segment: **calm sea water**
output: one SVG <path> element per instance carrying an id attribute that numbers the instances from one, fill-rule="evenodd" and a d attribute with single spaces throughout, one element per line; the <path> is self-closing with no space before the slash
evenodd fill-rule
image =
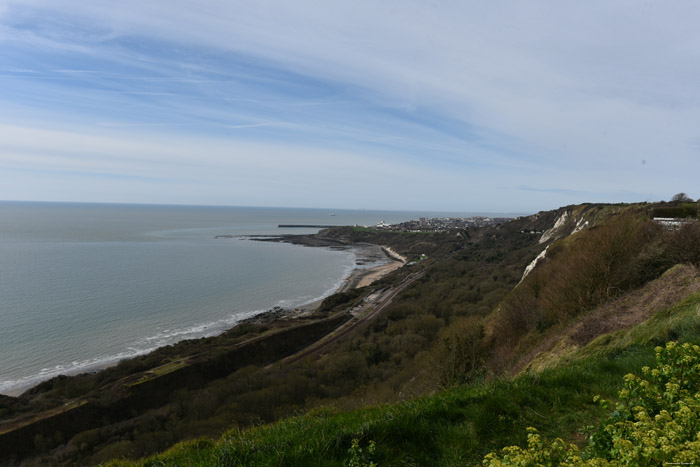
<path id="1" fill-rule="evenodd" d="M 257 208 L 34 203 L 0 202 L 0 393 L 9 393 L 57 375 L 83 372 L 184 339 L 214 335 L 232 326 L 239 320 L 275 306 L 294 307 L 317 300 L 333 292 L 355 266 L 352 253 L 241 239 L 214 239 L 219 234 L 238 235 L 304 233 L 301 229 L 279 230 L 277 224 L 303 224 L 368 225 L 384 220 L 390 224 L 433 214 L 398 212 Z"/>

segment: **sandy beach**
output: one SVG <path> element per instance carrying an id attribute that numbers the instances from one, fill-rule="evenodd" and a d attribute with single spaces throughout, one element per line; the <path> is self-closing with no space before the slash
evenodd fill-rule
<path id="1" fill-rule="evenodd" d="M 370 285 L 375 281 L 383 277 L 389 273 L 401 267 L 404 263 L 400 261 L 392 260 L 391 262 L 370 268 L 355 268 L 339 289 L 338 292 L 346 291 L 354 288 L 358 288 Z"/>
<path id="2" fill-rule="evenodd" d="M 333 293 L 338 293 L 370 285 L 393 271 L 403 266 L 406 262 L 406 258 L 396 253 L 388 247 L 366 244 L 355 246 L 358 265 L 362 265 L 368 262 L 376 262 L 382 257 L 386 258 L 389 262 L 370 267 L 360 267 L 356 266 L 338 289 Z M 312 313 L 319 307 L 323 299 L 304 305 L 293 310 L 284 310 L 286 313 L 280 313 L 280 316 L 289 317 L 297 317 Z M 253 316 L 250 320 L 256 320 Z"/>

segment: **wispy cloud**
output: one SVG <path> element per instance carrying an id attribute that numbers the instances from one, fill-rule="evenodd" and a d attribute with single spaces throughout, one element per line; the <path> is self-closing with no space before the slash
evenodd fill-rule
<path id="1" fill-rule="evenodd" d="M 590 201 L 597 201 L 601 198 L 615 199 L 621 202 L 632 200 L 647 200 L 648 193 L 620 190 L 605 192 L 552 187 L 538 187 L 520 186 L 516 189 L 520 191 L 554 194 L 557 195 L 569 196 L 584 197 Z"/>
<path id="2" fill-rule="evenodd" d="M 50 163 L 38 155 L 87 154 L 81 159 L 61 159 L 79 167 L 91 167 L 85 147 L 97 158 L 114 161 L 99 170 L 127 175 L 162 165 L 161 173 L 177 178 L 179 165 L 150 154 L 169 150 L 205 167 L 226 168 L 235 179 L 236 168 L 211 154 L 252 152 L 259 160 L 245 176 L 295 187 L 283 195 L 284 202 L 310 204 L 310 190 L 293 184 L 305 177 L 326 177 L 336 182 L 345 174 L 355 180 L 340 185 L 371 190 L 366 202 L 379 207 L 412 207 L 422 202 L 441 210 L 446 203 L 469 210 L 511 210 L 511 203 L 532 210 L 588 200 L 629 200 L 648 191 L 643 199 L 668 197 L 677 191 L 691 192 L 697 167 L 697 123 L 700 119 L 698 3 L 687 1 L 669 3 L 605 2 L 468 2 L 434 5 L 413 1 L 363 2 L 238 2 L 222 1 L 135 2 L 24 1 L 8 0 L 0 15 L 0 109 L 0 122 L 44 133 L 54 130 L 82 136 L 67 140 L 54 137 L 56 146 L 34 147 L 32 140 L 13 140 L 14 165 L 24 156 L 35 166 Z M 203 168 L 197 177 L 208 203 L 237 204 L 238 189 L 210 189 Z M 381 195 L 353 166 L 388 177 L 373 184 L 390 183 L 391 195 Z M 112 152 L 102 147 L 122 138 L 149 143 Z M 76 142 L 108 129 L 107 140 L 82 146 Z M 346 205 L 346 194 L 323 192 L 326 202 Z M 0 198 L 17 197 L 11 190 L 0 188 Z M 256 186 L 242 178 L 236 182 L 254 192 Z M 7 162 L 9 145 L 5 143 L 0 162 Z M 140 153 L 138 161 L 131 160 L 125 151 Z M 103 196 L 85 189 L 85 198 Z M 392 173 L 407 177 L 401 184 Z M 153 194 L 144 190 L 143 201 Z"/>

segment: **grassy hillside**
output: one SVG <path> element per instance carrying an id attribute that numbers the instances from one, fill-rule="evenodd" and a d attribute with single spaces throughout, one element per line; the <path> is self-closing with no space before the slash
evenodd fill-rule
<path id="1" fill-rule="evenodd" d="M 245 430 L 232 429 L 216 441 L 202 439 L 183 443 L 162 454 L 137 462 L 115 462 L 111 465 L 316 465 L 320 466 L 347 465 L 354 459 L 373 461 L 380 465 L 478 465 L 485 454 L 506 445 L 525 443 L 526 427 L 535 426 L 544 437 L 560 437 L 582 445 L 584 438 L 579 429 L 598 422 L 607 412 L 592 401 L 595 395 L 615 400 L 624 373 L 640 373 L 641 368 L 654 362 L 654 347 L 672 338 L 681 342 L 700 342 L 700 294 L 693 294 L 674 306 L 662 310 L 635 327 L 599 337 L 569 356 L 567 361 L 538 373 L 526 373 L 512 379 L 453 388 L 440 393 L 397 404 L 392 404 L 347 412 L 339 412 L 330 408 L 321 409 L 276 423 Z M 354 439 L 358 440 L 360 449 L 352 449 Z M 371 442 L 375 447 L 371 454 L 368 449 Z"/>

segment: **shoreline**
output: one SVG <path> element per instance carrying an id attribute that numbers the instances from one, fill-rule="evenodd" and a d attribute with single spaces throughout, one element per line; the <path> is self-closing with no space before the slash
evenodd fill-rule
<path id="1" fill-rule="evenodd" d="M 356 257 L 356 264 L 354 268 L 338 289 L 333 293 L 338 293 L 370 285 L 375 281 L 406 264 L 406 258 L 398 254 L 388 247 L 379 245 L 369 244 L 362 243 L 350 246 Z M 359 267 L 368 263 L 376 263 L 382 261 L 386 261 L 369 267 Z"/>
<path id="2" fill-rule="evenodd" d="M 309 303 L 292 308 L 276 307 L 239 321 L 234 327 L 242 323 L 260 323 L 304 317 L 312 314 L 317 310 L 325 298 L 335 294 L 370 285 L 390 273 L 398 269 L 406 264 L 405 258 L 387 247 L 371 244 L 347 245 L 343 247 L 335 246 L 303 244 L 304 246 L 317 247 L 323 247 L 335 249 L 352 250 L 356 257 L 355 265 L 349 274 L 342 282 L 339 287 L 327 296 Z M 361 267 L 366 264 L 380 261 L 386 258 L 387 262 L 368 267 Z M 287 242 L 285 238 L 278 237 L 273 240 L 269 237 L 259 241 L 276 241 Z"/>
<path id="3" fill-rule="evenodd" d="M 352 289 L 359 288 L 370 285 L 374 282 L 378 280 L 397 269 L 403 266 L 406 263 L 392 259 L 390 262 L 369 268 L 355 268 L 345 280 L 343 284 L 335 293 L 344 292 Z"/>
<path id="4" fill-rule="evenodd" d="M 371 244 L 339 245 L 331 245 L 322 243 L 292 242 L 283 237 L 255 238 L 247 237 L 259 241 L 274 241 L 290 243 L 312 247 L 323 247 L 338 250 L 351 250 L 355 256 L 355 265 L 349 274 L 342 282 L 339 287 L 327 296 L 315 301 L 292 308 L 285 308 L 277 307 L 240 320 L 227 329 L 223 330 L 221 334 L 229 331 L 242 323 L 259 322 L 267 322 L 304 317 L 315 312 L 321 304 L 325 298 L 334 294 L 369 285 L 404 265 L 406 260 L 388 247 Z M 74 376 L 85 373 L 96 373 L 117 365 L 123 361 L 138 356 L 134 356 L 96 366 L 84 371 L 65 375 Z M 29 384 L 0 394 L 0 396 L 6 396 L 16 398 L 45 381 L 53 378 Z M 378 262 L 387 260 L 387 262 L 367 267 L 362 266 Z"/>

